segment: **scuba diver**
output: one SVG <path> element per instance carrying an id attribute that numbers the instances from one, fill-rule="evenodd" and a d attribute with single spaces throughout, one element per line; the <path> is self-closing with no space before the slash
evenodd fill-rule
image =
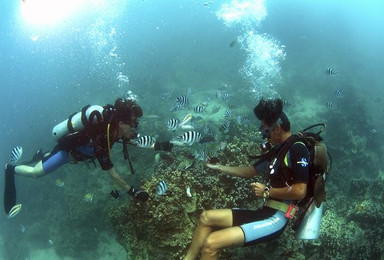
<path id="1" fill-rule="evenodd" d="M 130 99 L 118 98 L 113 105 L 99 106 L 85 106 L 82 111 L 72 115 L 67 119 L 53 128 L 53 136 L 59 142 L 50 154 L 45 154 L 39 149 L 32 161 L 39 160 L 34 166 L 6 164 L 5 171 L 4 208 L 9 217 L 15 216 L 21 208 L 21 204 L 16 204 L 16 191 L 14 175 L 33 177 L 40 177 L 50 173 L 66 163 L 97 159 L 102 169 L 108 173 L 113 182 L 119 186 L 129 194 L 139 201 L 145 202 L 149 196 L 147 192 L 128 184 L 119 174 L 113 164 L 110 157 L 110 151 L 114 143 L 122 139 L 124 155 L 133 170 L 128 154 L 126 146 L 127 143 L 135 145 L 133 141 L 137 136 L 137 131 L 139 120 L 143 113 L 141 108 L 134 99 Z M 156 141 L 153 145 L 149 147 L 155 150 L 170 151 L 173 145 L 168 141 L 160 143 Z M 111 194 L 115 199 L 120 197 L 118 190 L 112 190 Z M 22 155 L 22 150 L 18 147 L 16 155 Z"/>
<path id="2" fill-rule="evenodd" d="M 265 199 L 264 207 L 256 210 L 238 209 L 222 209 L 206 210 L 201 214 L 198 225 L 194 233 L 191 244 L 184 259 L 188 260 L 195 259 L 200 254 L 201 259 L 218 259 L 220 250 L 235 246 L 247 246 L 272 240 L 279 237 L 287 226 L 288 222 L 295 214 L 297 202 L 306 197 L 309 174 L 308 164 L 310 159 L 309 151 L 303 142 L 293 142 L 283 160 L 288 164 L 277 162 L 278 152 L 289 139 L 293 136 L 290 130 L 290 122 L 282 110 L 283 104 L 281 99 L 266 100 L 262 99 L 254 109 L 255 116 L 261 121 L 260 130 L 264 139 L 274 146 L 275 153 L 270 156 L 264 156 L 253 165 L 241 167 L 227 166 L 207 163 L 208 168 L 239 177 L 247 178 L 266 173 L 266 183 L 251 183 L 251 190 L 256 197 Z"/>

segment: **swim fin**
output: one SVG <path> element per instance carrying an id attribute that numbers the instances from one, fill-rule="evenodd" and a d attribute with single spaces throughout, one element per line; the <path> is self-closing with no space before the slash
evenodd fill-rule
<path id="1" fill-rule="evenodd" d="M 14 178 L 15 172 L 15 166 L 12 165 L 8 163 L 5 166 L 5 178 L 4 199 L 4 210 L 7 215 L 16 204 L 16 195 L 15 176 Z"/>

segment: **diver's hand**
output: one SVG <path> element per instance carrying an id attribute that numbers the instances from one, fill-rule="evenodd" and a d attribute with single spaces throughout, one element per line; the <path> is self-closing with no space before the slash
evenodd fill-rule
<path id="1" fill-rule="evenodd" d="M 140 201 L 145 202 L 148 200 L 149 196 L 149 194 L 147 192 L 140 189 L 138 189 L 136 190 L 132 185 L 130 189 L 127 193 L 132 196 L 136 199 Z"/>
<path id="2" fill-rule="evenodd" d="M 217 164 L 206 163 L 208 164 L 205 165 L 209 168 L 217 171 L 221 171 L 221 165 Z"/>
<path id="3" fill-rule="evenodd" d="M 250 185 L 256 197 L 260 197 L 261 198 L 263 197 L 263 193 L 265 192 L 266 185 L 263 184 L 258 182 L 254 182 L 256 183 L 251 183 Z"/>
<path id="4" fill-rule="evenodd" d="M 171 151 L 173 147 L 173 143 L 169 142 L 171 141 L 159 142 L 157 141 L 154 146 L 154 150 L 156 151 L 159 150 L 168 152 Z"/>
<path id="5" fill-rule="evenodd" d="M 120 198 L 120 194 L 119 194 L 118 190 L 112 190 L 110 193 L 111 196 L 115 199 L 119 199 Z"/>

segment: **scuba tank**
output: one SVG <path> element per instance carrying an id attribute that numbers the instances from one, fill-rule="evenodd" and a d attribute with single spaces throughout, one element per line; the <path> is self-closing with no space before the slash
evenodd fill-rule
<path id="1" fill-rule="evenodd" d="M 102 121 L 102 113 L 104 109 L 102 106 L 96 105 L 88 105 L 82 108 L 81 112 L 75 113 L 69 116 L 69 118 L 58 124 L 52 129 L 52 134 L 53 138 L 57 141 L 61 139 L 64 136 L 71 133 L 77 132 L 85 128 L 89 122 L 94 123 Z"/>
<path id="2" fill-rule="evenodd" d="M 321 219 L 323 214 L 324 200 L 320 202 L 313 197 L 310 201 L 308 206 L 306 206 L 305 213 L 302 219 L 298 221 L 298 223 L 294 225 L 294 230 L 296 230 L 296 236 L 298 239 L 309 240 L 314 240 L 319 238 L 320 227 Z M 326 181 L 329 172 L 324 174 L 319 178 L 317 183 L 320 183 L 319 180 Z"/>
<path id="3" fill-rule="evenodd" d="M 296 238 L 306 240 L 310 240 L 319 239 L 320 224 L 322 216 L 324 202 L 322 203 L 321 204 L 319 208 L 315 205 L 314 201 L 312 201 L 297 231 L 296 232 Z"/>

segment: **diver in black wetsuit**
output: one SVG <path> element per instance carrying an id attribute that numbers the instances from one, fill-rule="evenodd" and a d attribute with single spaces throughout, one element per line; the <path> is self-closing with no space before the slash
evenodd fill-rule
<path id="1" fill-rule="evenodd" d="M 295 141 L 284 156 L 284 162 L 277 162 L 278 155 L 286 143 L 290 141 L 293 136 L 290 130 L 290 121 L 282 110 L 283 104 L 281 99 L 266 100 L 262 99 L 254 109 L 255 116 L 262 122 L 260 128 L 263 138 L 276 147 L 276 154 L 261 159 L 253 165 L 238 167 L 207 163 L 208 168 L 238 177 L 249 178 L 261 174 L 266 174 L 266 183 L 251 183 L 250 190 L 257 198 L 265 198 L 265 203 L 262 208 L 255 210 L 241 209 L 237 208 L 231 209 L 220 209 L 206 210 L 201 214 L 199 222 L 184 260 L 196 259 L 199 254 L 202 259 L 219 259 L 219 254 L 222 249 L 237 246 L 247 246 L 272 240 L 280 236 L 287 226 L 289 220 L 297 210 L 292 205 L 306 196 L 309 171 L 308 167 L 309 157 L 309 152 L 304 143 Z"/>

